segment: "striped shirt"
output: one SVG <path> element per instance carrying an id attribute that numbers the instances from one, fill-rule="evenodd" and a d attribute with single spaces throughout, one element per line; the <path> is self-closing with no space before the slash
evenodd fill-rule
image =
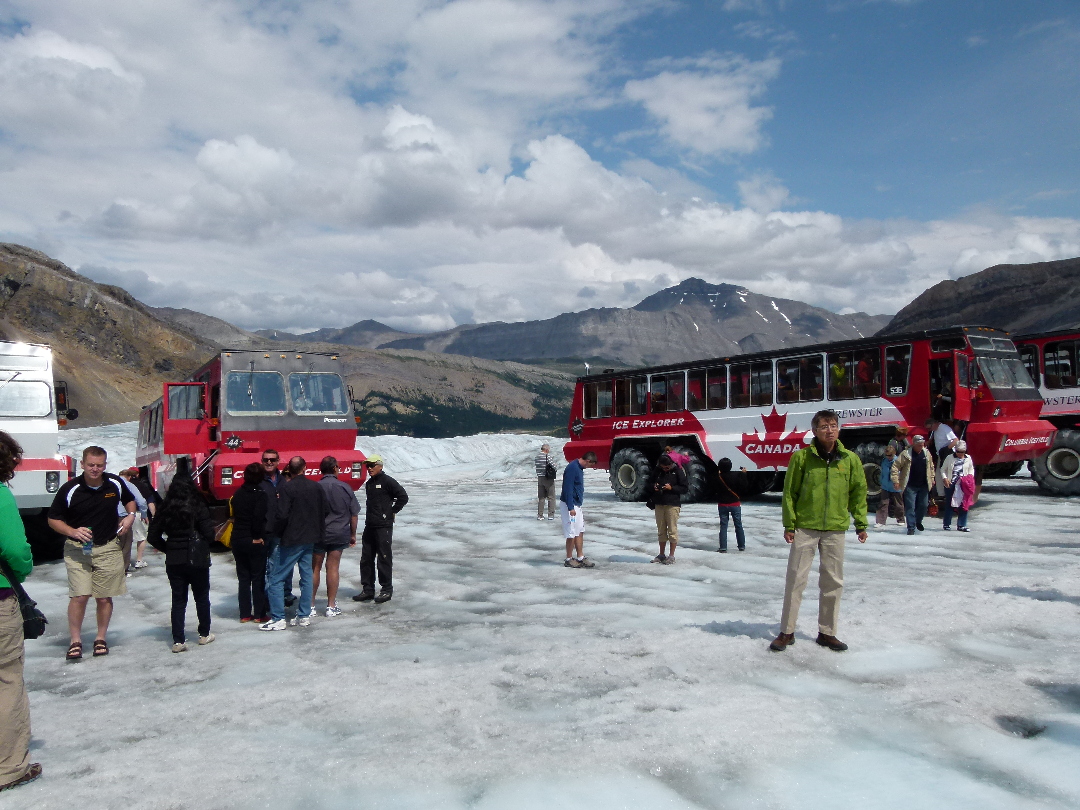
<path id="1" fill-rule="evenodd" d="M 547 466 L 551 461 L 550 454 L 541 452 L 535 457 L 534 462 L 537 478 L 543 478 L 554 477 L 547 474 Z"/>

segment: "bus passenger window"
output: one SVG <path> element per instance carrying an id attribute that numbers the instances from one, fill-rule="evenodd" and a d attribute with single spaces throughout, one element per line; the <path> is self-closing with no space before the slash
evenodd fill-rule
<path id="1" fill-rule="evenodd" d="M 854 394 L 856 398 L 869 398 L 881 396 L 881 366 L 880 349 L 876 348 L 855 353 L 856 359 L 854 375 Z"/>
<path id="2" fill-rule="evenodd" d="M 720 367 L 707 369 L 707 409 L 725 409 L 727 404 L 727 367 Z"/>
<path id="3" fill-rule="evenodd" d="M 613 415 L 618 417 L 644 414 L 646 410 L 647 396 L 648 390 L 646 377 L 642 376 L 614 380 L 614 392 Z"/>
<path id="4" fill-rule="evenodd" d="M 631 378 L 631 392 L 630 415 L 642 415 L 647 413 L 648 397 L 648 379 L 644 376 L 640 376 Z"/>
<path id="5" fill-rule="evenodd" d="M 830 400 L 844 400 L 853 398 L 854 390 L 854 356 L 852 352 L 842 352 L 828 354 L 829 377 L 828 394 Z"/>
<path id="6" fill-rule="evenodd" d="M 879 348 L 855 351 L 839 352 L 828 355 L 829 369 L 829 399 L 836 400 L 878 397 L 881 393 L 881 365 Z"/>
<path id="7" fill-rule="evenodd" d="M 887 389 L 886 393 L 892 397 L 901 397 L 907 393 L 908 381 L 908 373 L 911 369 L 911 346 L 888 346 L 885 350 L 885 384 Z"/>
<path id="8" fill-rule="evenodd" d="M 741 363 L 731 367 L 731 408 L 750 408 L 750 363 Z"/>
<path id="9" fill-rule="evenodd" d="M 1037 355 L 1037 347 L 1034 345 L 1024 345 L 1017 347 L 1023 364 L 1036 386 L 1040 385 Z"/>
<path id="10" fill-rule="evenodd" d="M 631 380 L 625 379 L 615 379 L 613 382 L 614 393 L 613 400 L 613 415 L 617 417 L 630 415 L 631 388 Z"/>
<path id="11" fill-rule="evenodd" d="M 778 360 L 776 366 L 776 386 L 778 403 L 821 401 L 824 397 L 822 358 L 819 354 L 801 357 Z"/>
<path id="12" fill-rule="evenodd" d="M 1062 341 L 1046 344 L 1044 348 L 1045 383 L 1048 388 L 1071 388 L 1077 385 L 1076 345 L 1074 341 Z"/>
<path id="13" fill-rule="evenodd" d="M 612 416 L 612 380 L 594 383 L 587 383 L 584 387 L 584 418 L 600 418 Z"/>
<path id="14" fill-rule="evenodd" d="M 706 373 L 703 369 L 688 371 L 687 382 L 687 409 L 693 411 L 704 410 L 706 407 Z"/>
<path id="15" fill-rule="evenodd" d="M 773 401 L 773 370 L 771 361 L 764 361 L 751 364 L 751 406 L 771 405 Z"/>
<path id="16" fill-rule="evenodd" d="M 661 375 L 652 375 L 652 412 L 657 413 L 683 411 L 685 407 L 685 373 L 680 371 Z"/>

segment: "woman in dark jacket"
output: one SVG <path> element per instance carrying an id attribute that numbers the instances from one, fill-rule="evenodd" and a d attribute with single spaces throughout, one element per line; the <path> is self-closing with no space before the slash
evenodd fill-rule
<path id="1" fill-rule="evenodd" d="M 166 571 L 172 591 L 172 606 L 171 617 L 174 654 L 186 651 L 185 634 L 185 620 L 189 586 L 195 602 L 198 619 L 199 644 L 204 645 L 213 642 L 216 636 L 210 632 L 211 617 L 209 591 L 210 545 L 214 537 L 214 527 L 205 501 L 192 480 L 187 465 L 181 461 L 161 507 L 148 528 L 148 541 L 153 547 L 166 554 Z"/>
<path id="2" fill-rule="evenodd" d="M 265 588 L 265 576 L 267 561 L 267 547 L 264 541 L 268 509 L 267 495 L 261 485 L 265 477 L 264 471 L 259 463 L 251 463 L 245 469 L 243 475 L 244 483 L 231 499 L 233 522 L 231 545 L 236 567 L 240 621 L 244 623 L 255 621 L 264 622 L 269 621 L 269 606 Z"/>

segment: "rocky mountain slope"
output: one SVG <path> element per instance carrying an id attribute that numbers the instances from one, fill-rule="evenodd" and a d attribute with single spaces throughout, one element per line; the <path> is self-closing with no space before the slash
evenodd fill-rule
<path id="1" fill-rule="evenodd" d="M 50 344 L 54 349 L 57 378 L 68 381 L 72 405 L 80 411 L 77 427 L 136 420 L 143 406 L 160 396 L 163 381 L 182 379 L 223 348 L 281 347 L 279 343 L 242 330 L 221 320 L 189 310 L 147 307 L 119 288 L 94 283 L 43 253 L 18 245 L 0 244 L 0 338 Z M 378 352 L 355 347 L 310 342 L 303 349 L 339 353 L 348 379 L 357 398 L 364 432 L 438 437 L 506 429 L 550 432 L 565 428 L 575 378 L 552 370 L 496 362 L 407 351 Z"/>
<path id="2" fill-rule="evenodd" d="M 384 348 L 406 348 L 495 359 L 533 362 L 577 359 L 631 366 L 679 362 L 685 360 L 854 338 L 875 333 L 889 321 L 888 316 L 871 316 L 864 313 L 841 315 L 797 301 L 761 295 L 730 284 L 715 285 L 693 278 L 648 297 L 631 309 L 605 308 L 563 314 L 547 320 L 518 323 L 492 323 L 459 327 L 445 332 L 394 340 L 380 345 Z"/>
<path id="3" fill-rule="evenodd" d="M 210 343 L 185 330 L 158 319 L 150 310 L 120 288 L 93 283 L 42 253 L 18 245 L 0 244 L 0 338 L 49 344 L 53 346 L 57 378 L 68 381 L 72 405 L 80 411 L 79 426 L 118 422 L 136 418 L 143 405 L 161 395 L 161 382 L 202 363 L 215 349 Z"/>
<path id="4" fill-rule="evenodd" d="M 379 322 L 368 319 L 344 328 L 323 328 L 300 335 L 279 330 L 269 329 L 259 330 L 254 333 L 260 337 L 280 342 L 321 342 L 375 348 L 395 340 L 405 338 L 418 337 L 414 334 L 400 331 Z"/>
<path id="5" fill-rule="evenodd" d="M 985 325 L 1007 330 L 1016 334 L 1080 327 L 1080 257 L 1057 261 L 1015 265 L 997 265 L 957 280 L 942 281 L 925 291 L 896 315 L 883 331 L 889 334 L 961 324 Z"/>

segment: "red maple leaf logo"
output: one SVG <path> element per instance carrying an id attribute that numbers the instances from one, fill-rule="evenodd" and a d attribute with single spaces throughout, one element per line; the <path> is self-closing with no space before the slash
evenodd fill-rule
<path id="1" fill-rule="evenodd" d="M 761 416 L 766 433 L 742 434 L 742 444 L 738 447 L 745 455 L 754 461 L 759 469 L 770 467 L 777 469 L 787 466 L 792 453 L 804 447 L 808 430 L 799 430 L 795 425 L 790 432 L 786 432 L 787 414 L 778 414 L 774 405 L 771 414 Z"/>

